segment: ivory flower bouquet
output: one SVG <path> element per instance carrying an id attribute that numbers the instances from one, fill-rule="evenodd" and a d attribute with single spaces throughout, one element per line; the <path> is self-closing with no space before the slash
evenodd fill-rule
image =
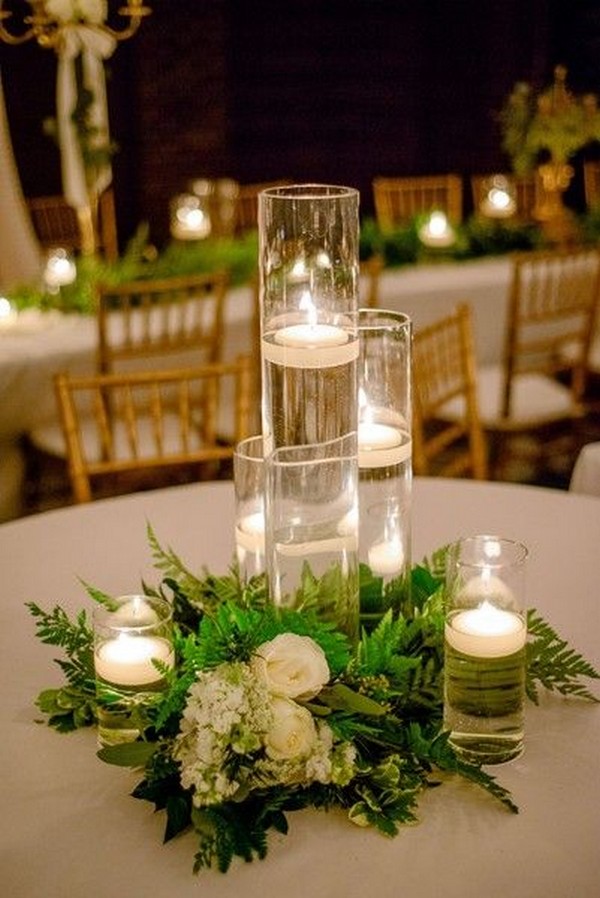
<path id="1" fill-rule="evenodd" d="M 381 601 L 383 590 L 399 591 L 386 597 L 399 612 L 388 613 L 371 633 L 363 632 L 358 645 L 350 645 L 346 636 L 318 618 L 319 595 L 326 586 L 305 569 L 301 606 L 293 611 L 270 607 L 263 577 L 242 585 L 234 568 L 227 576 L 194 575 L 171 549 L 163 550 L 149 527 L 149 543 L 162 579 L 157 588 L 143 584 L 144 593 L 170 599 L 174 612 L 176 665 L 171 669 L 154 662 L 166 681 L 166 689 L 132 709 L 140 736 L 136 741 L 101 749 L 97 754 L 104 761 L 138 769 L 142 777 L 132 794 L 166 812 L 165 841 L 192 828 L 198 841 L 194 870 L 213 865 L 225 872 L 236 855 L 247 861 L 266 856 L 268 831 L 288 832 L 287 813 L 301 808 L 338 809 L 355 825 L 374 827 L 387 836 L 396 836 L 402 824 L 416 821 L 419 794 L 450 776 L 462 776 L 487 791 L 505 810 L 518 811 L 509 793 L 480 767 L 459 759 L 442 728 L 443 627 L 442 582 L 444 551 L 413 568 L 410 599 L 393 583 L 387 587 L 365 567 L 361 571 L 361 606 Z M 68 658 L 58 660 L 68 682 L 62 688 L 43 691 L 36 702 L 60 732 L 97 723 L 92 632 L 84 611 L 72 622 L 58 605 L 49 613 L 30 603 L 40 640 L 63 648 Z M 595 700 L 581 678 L 599 676 L 590 664 L 567 646 L 540 617 L 530 611 L 527 692 L 535 702 L 539 685 L 587 700 Z M 105 605 L 113 600 L 98 590 L 87 586 L 89 596 Z"/>

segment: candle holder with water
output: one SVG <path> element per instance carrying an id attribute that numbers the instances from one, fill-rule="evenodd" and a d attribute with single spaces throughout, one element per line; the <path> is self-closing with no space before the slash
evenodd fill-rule
<path id="1" fill-rule="evenodd" d="M 447 562 L 447 611 L 445 629 L 444 728 L 450 731 L 450 742 L 466 760 L 484 764 L 502 763 L 517 757 L 523 752 L 527 624 L 523 607 L 525 566 L 528 553 L 524 544 L 494 536 L 479 535 L 459 540 L 449 551 Z"/>
<path id="2" fill-rule="evenodd" d="M 165 686 L 164 670 L 174 666 L 174 654 L 172 636 L 172 608 L 164 598 L 139 595 L 125 595 L 115 599 L 112 606 L 100 605 L 95 608 L 93 617 L 94 639 L 94 661 L 98 710 L 98 741 L 100 746 L 108 746 L 135 740 L 140 733 L 145 712 Z"/>
<path id="3" fill-rule="evenodd" d="M 405 314 L 380 309 L 359 309 L 358 419 L 359 497 L 360 512 L 359 535 L 359 554 L 361 563 L 368 565 L 373 576 L 381 580 L 381 589 L 369 591 L 368 597 L 361 600 L 361 625 L 371 630 L 389 609 L 399 613 L 410 592 L 412 461 L 411 427 L 412 423 L 411 349 L 412 323 Z"/>

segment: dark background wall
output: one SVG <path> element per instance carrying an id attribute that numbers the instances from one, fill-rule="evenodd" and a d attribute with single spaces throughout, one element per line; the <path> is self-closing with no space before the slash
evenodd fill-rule
<path id="1" fill-rule="evenodd" d="M 495 114 L 516 80 L 527 80 L 540 87 L 551 81 L 553 65 L 561 61 L 569 67 L 569 83 L 574 90 L 600 90 L 600 0 L 315 0 L 148 0 L 153 12 L 132 40 L 120 44 L 107 66 L 111 131 L 120 148 L 113 165 L 121 244 L 131 235 L 140 220 L 149 221 L 152 238 L 159 244 L 168 238 L 168 201 L 193 178 L 232 176 L 244 183 L 279 178 L 345 183 L 360 188 L 363 214 L 372 212 L 371 180 L 375 175 L 420 174 L 454 171 L 464 174 L 506 167 Z M 54 114 L 55 54 L 30 44 L 17 47 L 0 46 L 0 67 L 15 152 L 25 195 L 61 192 L 58 150 L 42 132 L 42 121 Z"/>

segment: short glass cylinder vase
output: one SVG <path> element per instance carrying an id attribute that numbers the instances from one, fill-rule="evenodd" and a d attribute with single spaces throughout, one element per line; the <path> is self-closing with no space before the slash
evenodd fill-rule
<path id="1" fill-rule="evenodd" d="M 242 441 L 235 447 L 233 459 L 235 502 L 235 534 L 236 554 L 241 582 L 246 583 L 265 572 L 265 476 L 264 441 L 262 436 L 253 436 Z"/>
<path id="2" fill-rule="evenodd" d="M 141 595 L 125 595 L 115 599 L 113 606 L 100 605 L 95 607 L 93 615 L 94 647 L 94 661 L 98 710 L 98 741 L 100 746 L 109 746 L 136 740 L 142 729 L 147 708 L 156 701 L 157 695 L 165 686 L 164 670 L 174 667 L 174 656 L 172 626 L 172 608 L 164 598 Z"/>
<path id="3" fill-rule="evenodd" d="M 333 623 L 353 641 L 358 638 L 359 615 L 358 534 L 358 472 L 355 435 L 328 443 L 275 450 L 268 459 L 266 500 L 268 585 L 270 600 L 278 608 L 314 611 L 319 618 Z"/>
<path id="4" fill-rule="evenodd" d="M 527 549 L 522 543 L 496 536 L 477 535 L 459 540 L 449 551 L 447 559 L 444 683 L 444 728 L 450 731 L 450 742 L 465 760 L 485 764 L 501 763 L 517 757 L 523 752 L 527 623 L 524 608 Z"/>
<path id="5" fill-rule="evenodd" d="M 358 419 L 359 499 L 360 512 L 359 555 L 361 563 L 368 565 L 374 577 L 382 578 L 381 590 L 366 590 L 361 607 L 361 624 L 371 629 L 389 608 L 399 612 L 403 603 L 409 601 L 411 555 L 412 442 L 411 438 L 412 416 L 412 322 L 405 314 L 380 309 L 359 309 Z"/>
<path id="6" fill-rule="evenodd" d="M 328 185 L 294 185 L 267 189 L 259 194 L 259 256 L 262 380 L 263 387 L 262 424 L 267 454 L 281 447 L 322 443 L 347 436 L 357 429 L 356 380 L 358 354 L 357 303 L 359 280 L 359 195 L 355 189 Z"/>

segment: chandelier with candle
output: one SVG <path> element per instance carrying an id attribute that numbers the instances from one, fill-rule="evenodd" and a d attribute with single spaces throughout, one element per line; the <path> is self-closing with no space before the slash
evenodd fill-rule
<path id="1" fill-rule="evenodd" d="M 110 163 L 111 151 L 104 68 L 104 61 L 113 53 L 117 43 L 135 35 L 142 20 L 152 12 L 141 0 L 128 0 L 111 14 L 108 0 L 26 0 L 31 12 L 19 18 L 12 10 L 0 9 L 0 39 L 9 44 L 18 45 L 34 39 L 41 47 L 55 50 L 58 59 L 56 133 L 60 150 L 63 193 L 66 203 L 76 211 L 81 239 L 81 250 L 86 255 L 94 254 L 98 243 L 98 199 L 111 183 L 112 173 Z M 117 27 L 117 16 L 122 17 L 124 27 Z"/>
<path id="2" fill-rule="evenodd" d="M 127 20 L 121 28 L 114 28 L 105 22 L 109 5 L 103 0 L 27 0 L 31 9 L 31 13 L 22 17 L 14 32 L 8 23 L 17 17 L 12 10 L 0 9 L 0 39 L 9 44 L 16 45 L 35 39 L 40 46 L 47 48 L 57 48 L 64 36 L 64 29 L 77 24 L 87 24 L 119 41 L 127 39 L 134 35 L 141 23 L 142 19 L 151 13 L 151 9 L 143 5 L 142 0 L 128 0 L 117 10 L 117 14 Z"/>

